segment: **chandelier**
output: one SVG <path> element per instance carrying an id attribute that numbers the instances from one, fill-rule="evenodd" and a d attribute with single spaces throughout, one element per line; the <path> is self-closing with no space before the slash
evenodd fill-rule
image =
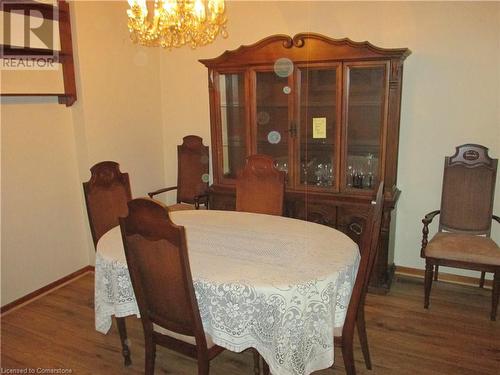
<path id="1" fill-rule="evenodd" d="M 194 48 L 212 43 L 220 32 L 224 38 L 228 36 L 225 27 L 226 20 L 225 13 L 225 0 L 154 0 L 153 16 L 148 18 L 148 9 L 145 0 L 127 0 L 131 8 L 127 10 L 128 18 L 128 25 L 132 41 L 147 46 L 160 46 L 165 48 L 180 47 L 187 44 Z"/>

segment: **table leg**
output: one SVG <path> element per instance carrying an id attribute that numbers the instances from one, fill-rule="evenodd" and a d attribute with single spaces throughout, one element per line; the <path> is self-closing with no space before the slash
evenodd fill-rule
<path id="1" fill-rule="evenodd" d="M 125 318 L 123 317 L 115 317 L 120 337 L 120 339 L 122 346 L 122 354 L 124 358 L 124 364 L 126 367 L 131 365 L 130 349 L 129 349 L 128 345 L 128 341 L 126 327 Z"/>

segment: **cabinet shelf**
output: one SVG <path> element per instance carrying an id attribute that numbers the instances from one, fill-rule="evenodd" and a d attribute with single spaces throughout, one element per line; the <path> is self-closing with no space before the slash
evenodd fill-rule
<path id="1" fill-rule="evenodd" d="M 331 105 L 325 104 L 309 104 L 305 105 L 302 105 L 300 106 L 301 110 L 307 109 L 308 108 L 312 108 L 316 109 L 319 108 L 324 109 L 322 108 L 327 108 L 329 112 L 335 113 L 336 109 L 336 107 Z"/>
<path id="2" fill-rule="evenodd" d="M 260 140 L 256 142 L 257 146 L 265 146 L 275 148 L 288 148 L 288 146 L 285 142 L 281 141 L 283 142 L 272 144 L 274 143 L 270 143 L 266 140 Z"/>
<path id="3" fill-rule="evenodd" d="M 366 106 L 367 107 L 379 107 L 383 105 L 384 104 L 379 102 L 365 101 L 349 101 L 349 106 L 358 107 Z"/>
<path id="4" fill-rule="evenodd" d="M 336 145 L 332 143 L 313 142 L 301 142 L 300 144 L 301 146 L 316 147 L 320 146 L 323 147 L 333 147 Z"/>
<path id="5" fill-rule="evenodd" d="M 271 103 L 261 104 L 257 103 L 257 108 L 261 109 L 262 108 L 273 108 L 288 109 L 288 104 L 275 104 Z"/>

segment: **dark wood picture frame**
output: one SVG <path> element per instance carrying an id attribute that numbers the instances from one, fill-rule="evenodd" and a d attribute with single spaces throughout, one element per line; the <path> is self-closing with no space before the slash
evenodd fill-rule
<path id="1" fill-rule="evenodd" d="M 27 17 L 41 17 L 45 19 L 58 21 L 61 51 L 48 49 L 34 48 L 26 47 L 21 49 L 11 45 L 0 45 L 0 58 L 7 58 L 11 56 L 34 57 L 39 56 L 43 57 L 52 56 L 56 57 L 55 62 L 61 64 L 63 77 L 64 93 L 43 92 L 9 93 L 0 93 L 1 97 L 37 97 L 54 96 L 58 98 L 59 104 L 64 104 L 68 107 L 73 105 L 77 98 L 73 52 L 71 27 L 69 5 L 67 1 L 63 0 L 58 0 L 56 6 L 31 0 L 24 0 L 16 4 L 14 1 L 9 3 L 15 5 L 15 10 L 23 10 Z M 8 14 L 14 9 L 6 5 L 10 2 L 5 2 L 2 6 L 2 10 Z M 30 10 L 36 10 L 37 12 L 31 14 Z"/>

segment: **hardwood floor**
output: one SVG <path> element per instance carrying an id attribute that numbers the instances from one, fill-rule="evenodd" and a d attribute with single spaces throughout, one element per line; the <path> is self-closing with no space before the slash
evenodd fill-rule
<path id="1" fill-rule="evenodd" d="M 455 285 L 438 282 L 433 285 L 430 310 L 423 310 L 423 282 L 419 279 L 397 278 L 388 296 L 368 295 L 366 306 L 367 329 L 374 368 L 370 371 L 365 369 L 359 345 L 355 347 L 356 366 L 359 374 L 417 374 L 434 375 L 485 374 L 500 375 L 500 321 L 491 322 L 489 318 L 491 291 L 472 287 Z M 2 316 L 1 329 L 1 374 L 12 368 L 32 368 L 39 373 L 45 368 L 71 369 L 72 374 L 143 374 L 144 354 L 142 328 L 137 318 L 126 318 L 131 344 L 133 365 L 124 369 L 116 326 L 105 336 L 94 330 L 93 297 L 93 273 L 89 273 L 69 284 L 20 308 Z M 248 351 L 240 354 L 227 351 L 211 362 L 211 375 L 252 374 L 253 366 L 252 354 Z M 156 374 L 196 374 L 196 364 L 193 360 L 162 348 L 158 348 Z M 335 368 L 319 371 L 315 375 L 344 374 L 341 352 L 337 348 Z"/>

